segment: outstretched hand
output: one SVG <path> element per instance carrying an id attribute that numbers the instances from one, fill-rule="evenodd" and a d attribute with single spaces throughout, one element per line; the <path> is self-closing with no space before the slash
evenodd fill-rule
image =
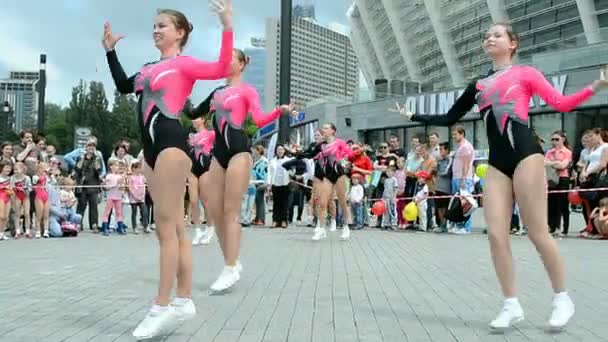
<path id="1" fill-rule="evenodd" d="M 294 104 L 291 104 L 287 105 L 282 105 L 281 104 L 280 109 L 283 114 L 287 114 L 288 113 L 289 115 L 294 117 L 298 115 L 298 111 L 295 110 L 295 106 Z"/>
<path id="2" fill-rule="evenodd" d="M 224 29 L 232 29 L 232 0 L 209 0 L 209 6 L 212 12 L 217 13 Z"/>
<path id="3" fill-rule="evenodd" d="M 104 25 L 104 32 L 102 40 L 102 44 L 106 51 L 109 51 L 115 48 L 117 42 L 124 38 L 125 36 L 121 34 L 116 35 L 112 33 L 111 28 L 110 22 L 106 22 Z"/>
<path id="4" fill-rule="evenodd" d="M 395 102 L 395 105 L 397 105 L 393 108 L 389 108 L 389 111 L 393 112 L 397 112 L 402 115 L 406 117 L 407 120 L 411 120 L 411 118 L 415 114 L 407 110 L 405 104 L 402 106 L 400 106 L 399 102 Z"/>

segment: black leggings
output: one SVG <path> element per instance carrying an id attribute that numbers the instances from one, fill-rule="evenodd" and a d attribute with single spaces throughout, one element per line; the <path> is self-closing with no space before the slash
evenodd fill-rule
<path id="1" fill-rule="evenodd" d="M 277 222 L 280 223 L 288 221 L 289 190 L 288 186 L 276 186 L 272 185 L 273 203 L 273 222 Z"/>
<path id="2" fill-rule="evenodd" d="M 303 213 L 304 205 L 304 193 L 302 188 L 298 187 L 296 190 L 290 191 L 289 197 L 288 214 L 288 219 L 291 224 L 293 221 L 294 207 L 298 205 L 297 221 L 301 221 Z"/>
<path id="3" fill-rule="evenodd" d="M 132 228 L 135 230 L 137 226 L 137 214 L 138 208 L 140 213 L 142 226 L 146 228 L 148 224 L 148 213 L 147 206 L 144 202 L 141 202 L 137 203 L 130 203 L 131 209 L 131 218 Z"/>
<path id="4" fill-rule="evenodd" d="M 563 218 L 563 234 L 568 234 L 569 228 L 569 217 L 570 215 L 568 197 L 568 193 L 550 193 L 548 196 L 548 221 L 551 234 L 560 228 L 560 222 Z M 566 177 L 560 177 L 557 187 L 549 189 L 552 190 L 568 190 L 570 187 L 570 180 Z"/>
<path id="5" fill-rule="evenodd" d="M 77 213 L 82 216 L 84 222 L 84 213 L 88 206 L 89 225 L 91 231 L 98 227 L 98 198 L 99 194 L 96 192 L 85 192 L 90 189 L 81 189 L 84 191 L 78 196 L 77 209 Z"/>
<path id="6" fill-rule="evenodd" d="M 148 213 L 147 213 L 149 218 L 148 222 L 151 224 L 154 224 L 154 205 L 151 197 L 148 191 L 146 191 L 145 199 L 145 203 L 148 209 Z"/>

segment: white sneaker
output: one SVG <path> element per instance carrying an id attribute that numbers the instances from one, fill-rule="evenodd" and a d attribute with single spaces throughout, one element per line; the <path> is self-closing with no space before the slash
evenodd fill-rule
<path id="1" fill-rule="evenodd" d="M 10 238 L 3 233 L 1 234 L 0 235 L 0 241 L 10 240 Z"/>
<path id="2" fill-rule="evenodd" d="M 523 310 L 518 300 L 517 299 L 513 300 L 505 300 L 501 311 L 496 318 L 489 324 L 491 329 L 501 331 L 509 328 L 513 324 L 520 322 L 524 320 L 524 315 Z"/>
<path id="3" fill-rule="evenodd" d="M 459 235 L 467 235 L 471 233 L 472 232 L 465 230 L 467 229 L 461 228 L 456 230 L 455 230 L 454 234 Z"/>
<path id="4" fill-rule="evenodd" d="M 549 325 L 550 329 L 555 330 L 560 330 L 564 328 L 575 312 L 575 306 L 573 302 L 567 293 L 561 293 L 554 296 L 552 305 L 553 309 L 551 316 L 549 320 Z"/>
<path id="5" fill-rule="evenodd" d="M 240 260 L 237 259 L 235 266 L 236 269 L 240 276 L 241 271 L 242 273 L 243 267 L 241 263 Z"/>
<path id="6" fill-rule="evenodd" d="M 330 226 L 329 231 L 332 232 L 337 230 L 337 228 L 336 221 L 332 219 L 330 223 Z"/>
<path id="7" fill-rule="evenodd" d="M 230 267 L 232 266 L 225 266 L 220 275 L 215 282 L 211 285 L 210 290 L 213 293 L 223 292 L 233 287 L 240 279 L 240 273 L 238 270 L 238 266 Z"/>
<path id="8" fill-rule="evenodd" d="M 344 225 L 342 231 L 341 240 L 345 241 L 349 240 L 350 236 L 350 230 L 348 225 Z"/>
<path id="9" fill-rule="evenodd" d="M 200 228 L 197 227 L 195 233 L 195 235 L 192 241 L 192 245 L 198 245 L 202 242 L 201 241 L 205 236 L 204 231 Z"/>
<path id="10" fill-rule="evenodd" d="M 36 239 L 40 239 L 41 238 L 41 234 L 40 231 L 37 231 L 35 234 L 34 238 Z"/>
<path id="11" fill-rule="evenodd" d="M 183 321 L 193 318 L 196 314 L 196 307 L 194 303 L 191 298 L 176 298 L 171 302 L 170 306 L 174 306 L 176 315 L 178 318 L 178 320 Z"/>
<path id="12" fill-rule="evenodd" d="M 314 241 L 318 241 L 327 238 L 327 232 L 325 228 L 320 228 L 317 230 L 316 228 L 312 239 Z"/>
<path id="13" fill-rule="evenodd" d="M 203 236 L 199 242 L 201 244 L 205 245 L 210 243 L 213 238 L 215 234 L 215 230 L 214 226 L 211 226 L 207 227 L 203 234 Z"/>
<path id="14" fill-rule="evenodd" d="M 149 339 L 164 335 L 172 331 L 170 329 L 176 326 L 177 320 L 176 308 L 170 305 L 167 308 L 161 311 L 154 310 L 154 308 L 151 309 L 143 320 L 139 324 L 132 334 L 137 340 Z"/>

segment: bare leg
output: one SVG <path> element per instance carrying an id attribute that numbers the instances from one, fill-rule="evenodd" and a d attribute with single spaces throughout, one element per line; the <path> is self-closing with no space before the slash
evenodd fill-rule
<path id="1" fill-rule="evenodd" d="M 35 199 L 35 206 L 36 224 L 38 228 L 38 230 L 37 234 L 43 235 L 42 234 L 44 233 L 43 229 L 44 213 L 44 204 L 39 199 Z"/>
<path id="2" fill-rule="evenodd" d="M 542 155 L 537 154 L 528 157 L 521 161 L 515 171 L 514 180 L 514 190 L 517 202 L 519 204 L 520 214 L 523 222 L 528 228 L 529 237 L 539 253 L 550 278 L 555 294 L 565 290 L 564 280 L 565 276 L 565 269 L 564 264 L 555 241 L 550 235 L 547 220 L 547 203 L 546 182 L 546 178 L 544 166 L 544 159 Z"/>
<path id="3" fill-rule="evenodd" d="M 15 198 L 13 208 L 14 206 L 13 220 L 16 231 L 16 236 L 17 238 L 20 234 L 21 236 L 22 230 L 20 224 L 20 218 L 23 206 L 21 201 L 17 198 Z"/>
<path id="4" fill-rule="evenodd" d="M 201 186 L 205 188 L 201 193 L 203 198 L 207 197 L 212 194 L 213 198 L 206 201 L 209 213 L 208 218 L 211 217 L 212 221 L 216 228 L 215 231 L 218 237 L 218 241 L 222 250 L 225 259 L 226 252 L 225 241 L 225 236 L 223 228 L 225 224 L 224 219 L 224 202 L 225 186 L 226 172 L 214 158 L 211 163 L 209 171 L 204 176 L 205 180 Z"/>
<path id="5" fill-rule="evenodd" d="M 189 217 L 191 222 L 194 226 L 194 227 L 198 227 L 201 223 L 199 205 L 199 197 L 198 192 L 199 194 L 198 188 L 199 190 L 198 178 L 191 174 L 188 178 L 188 189 L 190 209 Z"/>
<path id="6" fill-rule="evenodd" d="M 192 259 L 190 242 L 185 239 L 183 219 L 184 215 L 182 202 L 186 179 L 189 173 L 191 162 L 184 152 L 176 148 L 170 148 L 162 151 L 157 159 L 155 170 L 151 170 L 147 165 L 145 169 L 151 195 L 155 205 L 154 216 L 156 227 L 156 231 L 160 246 L 160 278 L 158 296 L 156 300 L 158 305 L 165 306 L 169 304 L 173 283 L 177 275 L 178 281 L 178 288 L 177 295 L 183 297 L 189 297 L 191 292 L 192 278 Z"/>
<path id="7" fill-rule="evenodd" d="M 328 206 L 333 193 L 333 187 L 330 181 L 325 179 L 318 183 L 316 190 L 318 201 L 318 213 L 319 211 L 318 222 L 319 222 L 318 226 L 320 229 L 316 230 L 312 238 L 314 242 L 323 239 L 327 237 L 327 232 L 325 228 L 326 223 L 327 211 Z"/>
<path id="8" fill-rule="evenodd" d="M 224 224 L 222 228 L 225 239 L 225 261 L 227 266 L 235 266 L 239 255 L 240 247 L 241 232 L 240 215 L 242 199 L 246 191 L 249 184 L 252 162 L 250 153 L 240 153 L 231 158 L 226 173 L 224 201 Z"/>
<path id="9" fill-rule="evenodd" d="M 0 200 L 0 237 L 3 237 L 5 232 L 9 217 L 9 214 L 11 206 L 10 201 L 6 203 L 4 201 Z"/>
<path id="10" fill-rule="evenodd" d="M 347 186 L 347 176 L 341 176 L 337 182 L 334 186 L 335 192 L 337 196 L 339 205 L 343 216 L 343 220 L 345 227 L 348 223 L 352 223 L 351 218 L 349 207 L 347 203 L 347 192 L 346 194 Z"/>
<path id="11" fill-rule="evenodd" d="M 510 237 L 510 226 L 511 216 L 513 209 L 512 186 L 511 179 L 490 165 L 487 171 L 487 185 L 484 190 L 484 214 L 486 223 L 488 226 L 488 235 L 492 257 L 495 269 L 504 297 L 509 298 L 515 297 L 516 293 Z"/>
<path id="12" fill-rule="evenodd" d="M 208 210 L 208 201 L 210 200 L 209 191 L 209 178 L 207 172 L 199 177 L 198 182 L 198 195 L 203 205 L 204 211 L 204 215 L 208 225 L 211 226 L 213 225 L 213 220 Z"/>

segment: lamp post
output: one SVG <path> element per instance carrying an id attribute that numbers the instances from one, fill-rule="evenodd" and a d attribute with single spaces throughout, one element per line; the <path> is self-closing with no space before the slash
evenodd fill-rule
<path id="1" fill-rule="evenodd" d="M 290 104 L 290 90 L 291 68 L 291 39 L 292 17 L 292 0 L 281 0 L 281 11 L 280 34 L 280 64 L 279 73 L 280 77 L 279 82 L 279 100 L 280 104 Z M 287 143 L 289 138 L 290 118 L 288 115 L 282 115 L 279 120 L 278 143 Z"/>
<path id="2" fill-rule="evenodd" d="M 45 125 L 45 101 L 46 79 L 46 55 L 41 53 L 40 57 L 40 61 L 39 80 L 37 86 L 38 96 L 38 112 L 37 129 L 39 133 L 43 133 Z"/>

